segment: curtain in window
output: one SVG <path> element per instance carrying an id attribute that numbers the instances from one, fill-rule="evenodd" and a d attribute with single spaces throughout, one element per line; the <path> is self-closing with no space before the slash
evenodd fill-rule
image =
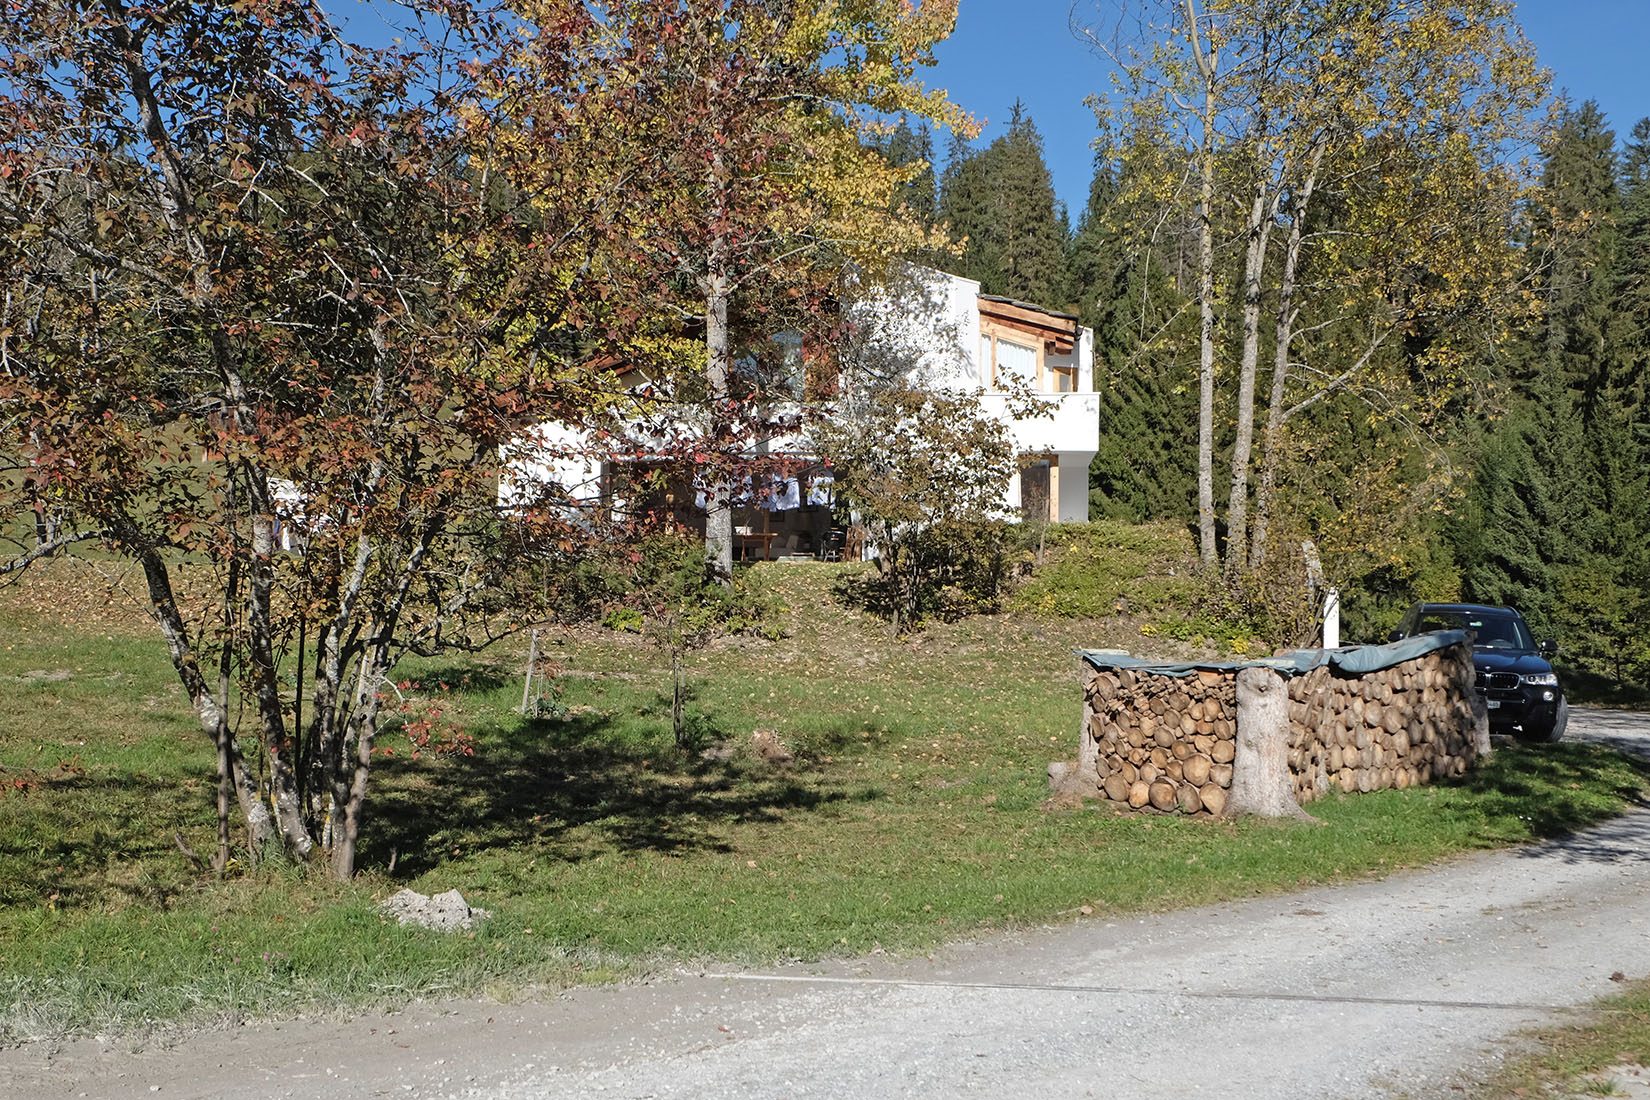
<path id="1" fill-rule="evenodd" d="M 1037 354 L 1035 348 L 1029 347 L 998 339 L 996 371 L 997 388 L 1001 388 L 1012 379 L 1024 384 L 1028 388 L 1035 388 Z"/>

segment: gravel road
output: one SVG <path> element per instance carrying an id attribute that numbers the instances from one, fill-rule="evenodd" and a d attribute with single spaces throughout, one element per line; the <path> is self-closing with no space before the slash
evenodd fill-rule
<path id="1" fill-rule="evenodd" d="M 339 1023 L 308 1021 L 197 1035 L 170 1049 L 133 1052 L 93 1042 L 0 1052 L 0 1095 L 325 1100 L 378 1096 L 504 1100 L 601 1097 L 702 1097 L 708 1100 L 994 1096 L 1347 1100 L 1450 1095 L 1451 1086 L 1479 1079 L 1517 1043 L 1517 1033 L 1614 991 L 1613 978 L 1650 976 L 1650 812 L 1638 812 L 1585 834 L 1526 849 L 1480 854 L 1392 878 L 1116 922 L 1092 920 L 947 949 L 927 960 L 872 959 L 767 972 L 684 974 L 629 988 L 580 990 L 537 1004 L 506 1006 L 464 1002 Z M 1650 715 L 1576 710 L 1568 734 L 1650 755 Z"/>

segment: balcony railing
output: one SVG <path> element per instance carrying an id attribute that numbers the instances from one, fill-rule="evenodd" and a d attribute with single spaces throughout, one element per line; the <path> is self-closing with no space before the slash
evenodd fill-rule
<path id="1" fill-rule="evenodd" d="M 1036 394 L 1033 399 L 1049 408 L 1050 415 L 1031 418 L 1012 418 L 1009 411 L 1009 399 L 1006 395 L 988 393 L 982 396 L 982 405 L 987 412 L 1009 422 L 1018 448 L 1023 452 L 1094 452 L 1097 448 L 1099 424 L 1099 395 L 1091 392 L 1057 394 Z"/>

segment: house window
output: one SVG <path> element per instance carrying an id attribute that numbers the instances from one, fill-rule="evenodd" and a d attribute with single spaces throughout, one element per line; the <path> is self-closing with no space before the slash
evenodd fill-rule
<path id="1" fill-rule="evenodd" d="M 979 358 L 982 383 L 989 389 L 998 390 L 1023 387 L 1031 392 L 1052 393 L 1072 393 L 1078 391 L 1078 372 L 1076 364 L 1067 356 L 1062 356 L 1067 362 L 1050 362 L 1041 345 L 1032 337 L 1023 341 L 1002 335 L 1000 330 L 993 326 L 980 335 Z"/>
<path id="2" fill-rule="evenodd" d="M 1037 348 L 1016 343 L 999 337 L 995 341 L 995 368 L 993 377 L 996 388 L 1001 389 L 1011 381 L 1035 390 L 1037 378 L 1038 352 Z"/>
<path id="3" fill-rule="evenodd" d="M 1048 391 L 1056 393 L 1072 393 L 1077 391 L 1077 368 L 1073 365 L 1062 365 L 1046 364 L 1046 381 Z"/>

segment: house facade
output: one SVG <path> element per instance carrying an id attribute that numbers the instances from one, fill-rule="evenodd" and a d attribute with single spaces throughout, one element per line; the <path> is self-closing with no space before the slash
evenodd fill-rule
<path id="1" fill-rule="evenodd" d="M 871 297 L 871 310 L 892 341 L 902 343 L 913 363 L 912 376 L 922 384 L 979 393 L 984 410 L 1007 424 L 1021 460 L 1021 470 L 1004 492 L 1003 511 L 1026 520 L 1085 523 L 1088 518 L 1088 468 L 1097 451 L 1100 412 L 1093 371 L 1094 335 L 1071 315 L 1010 299 L 982 294 L 978 282 L 938 271 L 914 268 L 904 286 Z M 1014 412 L 1029 405 L 1041 415 L 1020 418 Z"/>
<path id="2" fill-rule="evenodd" d="M 1021 462 L 1001 501 L 1002 514 L 1031 521 L 1086 522 L 1088 518 L 1088 468 L 1098 449 L 1099 407 L 1093 379 L 1093 334 L 1072 316 L 1035 305 L 982 294 L 978 282 L 926 268 L 909 268 L 893 283 L 870 288 L 850 308 L 856 327 L 866 335 L 862 350 L 885 360 L 885 373 L 898 373 L 917 385 L 978 394 L 983 410 L 1007 425 Z M 829 471 L 808 465 L 812 451 L 805 417 L 794 433 L 757 442 L 756 452 L 790 457 L 799 470 L 797 476 L 753 489 L 735 505 L 736 548 L 750 556 L 830 556 L 853 551 L 853 539 L 843 540 L 842 518 L 832 508 Z M 598 443 L 563 425 L 548 423 L 507 451 L 499 499 L 507 505 L 531 495 L 530 487 L 554 482 L 573 504 L 613 506 L 625 496 L 623 470 Z M 691 486 L 681 486 L 653 506 L 667 507 L 673 519 L 691 526 L 704 521 Z M 613 365 L 624 385 L 640 395 L 650 383 L 641 373 Z M 660 425 L 658 435 L 669 436 L 669 426 Z"/>

